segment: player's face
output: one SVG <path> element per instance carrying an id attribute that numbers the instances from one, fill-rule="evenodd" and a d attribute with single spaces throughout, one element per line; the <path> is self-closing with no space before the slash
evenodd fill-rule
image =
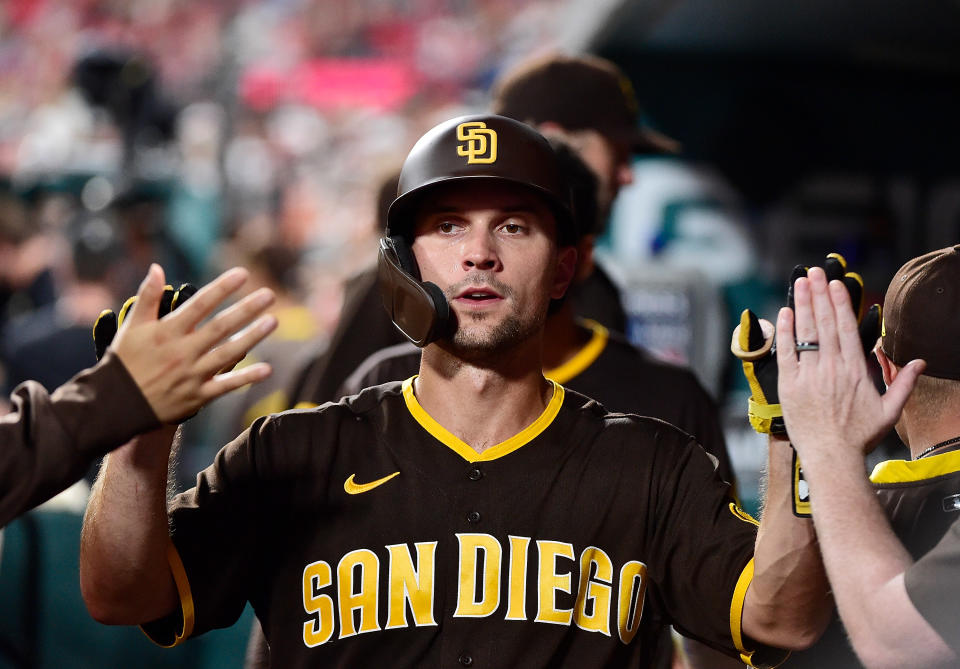
<path id="1" fill-rule="evenodd" d="M 545 319 L 550 299 L 562 297 L 572 276 L 576 253 L 572 247 L 557 248 L 554 216 L 540 197 L 521 187 L 500 183 L 467 182 L 446 184 L 435 190 L 418 211 L 413 249 L 423 280 L 435 283 L 443 290 L 456 316 L 458 325 L 452 344 L 461 349 L 492 353 L 506 349 L 539 333 Z"/>

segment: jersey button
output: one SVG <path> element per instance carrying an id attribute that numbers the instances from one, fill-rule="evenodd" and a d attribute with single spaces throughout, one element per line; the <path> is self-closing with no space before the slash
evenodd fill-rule
<path id="1" fill-rule="evenodd" d="M 470 481 L 476 481 L 480 480 L 483 476 L 483 472 L 478 468 L 472 468 L 467 475 Z"/>
<path id="2" fill-rule="evenodd" d="M 469 523 L 479 523 L 481 516 L 478 511 L 472 511 L 467 514 L 466 518 Z"/>
<path id="3" fill-rule="evenodd" d="M 460 655 L 459 659 L 459 663 L 464 666 L 471 666 L 473 663 L 473 659 L 471 655 L 465 653 Z"/>

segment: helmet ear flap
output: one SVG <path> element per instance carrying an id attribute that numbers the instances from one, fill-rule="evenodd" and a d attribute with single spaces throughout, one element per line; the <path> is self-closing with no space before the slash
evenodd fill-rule
<path id="1" fill-rule="evenodd" d="M 417 280 L 421 279 L 420 271 L 411 247 L 402 236 L 393 236 L 389 238 L 392 243 L 401 267 L 405 271 L 411 276 Z"/>
<path id="2" fill-rule="evenodd" d="M 437 316 L 437 336 L 441 336 L 447 334 L 445 330 L 450 320 L 450 306 L 442 290 L 439 286 L 431 282 L 422 282 L 421 285 L 426 291 L 434 304 L 434 310 Z"/>
<path id="3" fill-rule="evenodd" d="M 378 277 L 383 303 L 393 323 L 404 336 L 417 346 L 422 347 L 450 333 L 452 329 L 452 315 L 443 291 L 436 284 L 419 281 L 419 273 L 412 251 L 401 237 L 385 237 L 380 240 L 378 259 Z"/>

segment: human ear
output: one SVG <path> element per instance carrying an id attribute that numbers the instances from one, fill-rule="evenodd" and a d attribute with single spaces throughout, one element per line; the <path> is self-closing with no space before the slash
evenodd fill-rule
<path id="1" fill-rule="evenodd" d="M 557 264 L 550 296 L 553 299 L 559 299 L 563 297 L 567 290 L 575 274 L 577 266 L 577 250 L 575 246 L 565 246 L 558 249 L 556 262 Z"/>

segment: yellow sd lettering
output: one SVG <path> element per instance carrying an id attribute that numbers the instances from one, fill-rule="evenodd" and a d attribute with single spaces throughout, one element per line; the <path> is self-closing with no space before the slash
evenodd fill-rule
<path id="1" fill-rule="evenodd" d="M 573 614 L 573 609 L 557 609 L 555 603 L 555 591 L 571 593 L 571 573 L 557 574 L 557 558 L 562 557 L 571 560 L 576 560 L 572 543 L 538 540 L 537 544 L 539 552 L 539 603 L 536 621 L 540 622 L 565 625 L 570 625 Z"/>
<path id="2" fill-rule="evenodd" d="M 339 639 L 380 629 L 377 618 L 378 596 L 379 559 L 371 550 L 361 549 L 350 552 L 343 556 L 337 566 L 338 596 L 340 627 Z M 353 614 L 358 609 L 360 613 L 360 628 L 356 629 Z M 357 584 L 354 583 L 355 568 L 359 568 L 360 575 Z"/>
<path id="3" fill-rule="evenodd" d="M 457 146 L 457 156 L 467 157 L 467 164 L 487 164 L 494 163 L 497 158 L 497 134 L 495 130 L 486 127 L 486 123 L 479 121 L 461 123 L 457 128 L 457 138 L 462 143 Z"/>
<path id="4" fill-rule="evenodd" d="M 409 603 L 416 626 L 435 626 L 433 607 L 436 542 L 419 542 L 415 544 L 417 552 L 417 569 L 415 569 L 409 547 L 405 544 L 399 544 L 386 546 L 390 556 L 389 572 L 390 576 L 389 591 L 388 618 L 386 629 L 407 627 L 407 603 Z"/>
<path id="5" fill-rule="evenodd" d="M 528 553 L 530 538 L 509 535 L 510 549 L 508 591 L 508 608 L 505 619 L 510 620 L 526 620 L 526 609 L 525 605 L 526 589 L 526 577 Z"/>
<path id="6" fill-rule="evenodd" d="M 331 571 L 329 564 L 323 561 L 317 561 L 306 566 L 303 573 L 303 604 L 305 612 L 313 618 L 303 623 L 303 641 L 307 647 L 315 647 L 328 641 L 332 637 L 334 627 L 333 602 L 330 596 L 318 593 L 318 591 L 332 584 Z"/>
<path id="7" fill-rule="evenodd" d="M 645 564 L 635 561 L 631 561 L 624 564 L 620 571 L 619 596 L 619 633 L 621 641 L 625 644 L 630 644 L 639 629 L 643 607 L 647 582 L 647 570 Z"/>
<path id="8" fill-rule="evenodd" d="M 603 550 L 590 546 L 582 552 L 580 562 L 580 578 L 574 620 L 577 626 L 584 630 L 601 633 L 610 637 L 610 608 L 612 592 L 613 564 L 611 560 Z M 594 565 L 596 569 L 595 579 L 590 578 Z"/>
<path id="9" fill-rule="evenodd" d="M 483 617 L 492 614 L 499 607 L 500 587 L 500 574 L 502 558 L 502 547 L 496 538 L 487 534 L 456 534 L 460 546 L 459 555 L 459 585 L 457 605 L 454 617 Z M 479 575 L 479 554 L 483 551 L 483 573 Z M 482 591 L 477 602 L 477 582 L 482 577 Z"/>

